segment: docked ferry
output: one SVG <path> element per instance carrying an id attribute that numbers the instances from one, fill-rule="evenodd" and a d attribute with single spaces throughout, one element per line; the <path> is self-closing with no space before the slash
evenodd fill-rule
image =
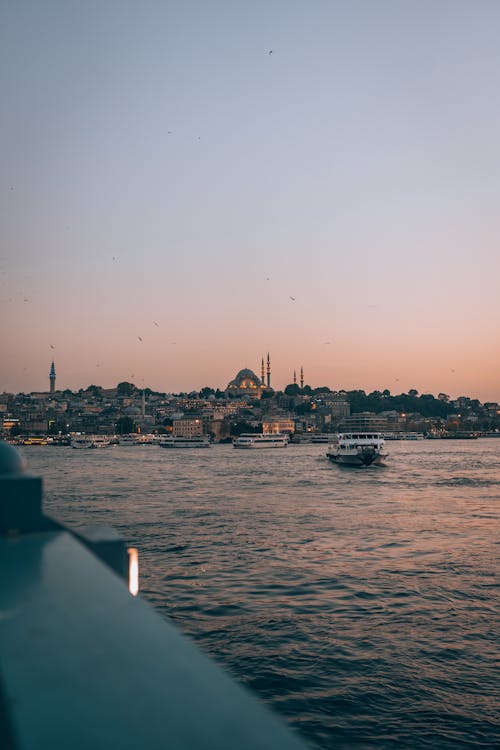
<path id="1" fill-rule="evenodd" d="M 133 433 L 126 435 L 120 435 L 118 439 L 118 444 L 121 446 L 137 446 L 150 445 L 155 442 L 155 436 L 152 434 Z"/>
<path id="2" fill-rule="evenodd" d="M 382 464 L 388 455 L 385 451 L 385 442 L 383 436 L 378 433 L 340 433 L 330 442 L 326 455 L 332 462 L 345 465 L 356 466 L 361 466 L 378 465 Z"/>
<path id="3" fill-rule="evenodd" d="M 209 448 L 211 445 L 208 435 L 201 435 L 197 436 L 186 437 L 178 436 L 166 436 L 159 439 L 157 443 L 160 447 L 173 449 L 178 448 Z"/>
<path id="4" fill-rule="evenodd" d="M 94 435 L 79 435 L 71 438 L 71 447 L 75 449 L 99 449 L 108 447 L 112 445 L 112 438 L 108 436 Z"/>
<path id="5" fill-rule="evenodd" d="M 289 440 L 288 435 L 283 433 L 269 434 L 258 433 L 252 434 L 242 434 L 233 440 L 233 447 L 240 449 L 280 448 L 287 447 Z"/>

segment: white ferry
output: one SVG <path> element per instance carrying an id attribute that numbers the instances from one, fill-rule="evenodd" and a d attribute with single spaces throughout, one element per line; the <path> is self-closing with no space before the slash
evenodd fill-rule
<path id="1" fill-rule="evenodd" d="M 77 449 L 95 449 L 108 447 L 112 445 L 112 438 L 108 436 L 94 435 L 79 435 L 71 438 L 71 447 Z"/>
<path id="2" fill-rule="evenodd" d="M 173 449 L 178 448 L 209 448 L 211 445 L 208 435 L 202 435 L 198 436 L 187 437 L 175 436 L 166 436 L 159 439 L 157 443 L 160 447 Z"/>
<path id="3" fill-rule="evenodd" d="M 329 445 L 326 455 L 332 462 L 345 465 L 358 466 L 381 465 L 388 455 L 384 450 L 385 442 L 383 436 L 378 433 L 339 433 Z"/>
<path id="4" fill-rule="evenodd" d="M 233 447 L 240 449 L 282 448 L 287 447 L 289 440 L 288 435 L 282 433 L 268 434 L 258 433 L 256 434 L 242 434 L 233 440 Z"/>
<path id="5" fill-rule="evenodd" d="M 385 440 L 402 440 L 411 441 L 420 440 L 424 440 L 424 434 L 421 432 L 402 432 L 392 432 L 384 433 Z"/>
<path id="6" fill-rule="evenodd" d="M 155 436 L 151 434 L 143 434 L 139 433 L 137 434 L 133 433 L 133 434 L 124 435 L 120 435 L 118 439 L 119 446 L 136 446 L 149 445 L 155 443 Z"/>

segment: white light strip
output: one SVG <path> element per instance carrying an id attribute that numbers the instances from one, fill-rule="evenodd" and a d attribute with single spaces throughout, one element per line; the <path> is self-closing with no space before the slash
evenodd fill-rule
<path id="1" fill-rule="evenodd" d="M 139 590 L 139 573 L 138 550 L 135 548 L 128 548 L 129 562 L 129 592 L 134 596 L 136 596 Z"/>

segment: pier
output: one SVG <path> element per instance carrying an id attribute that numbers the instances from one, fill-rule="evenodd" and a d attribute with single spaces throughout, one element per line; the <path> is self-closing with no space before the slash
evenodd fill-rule
<path id="1" fill-rule="evenodd" d="M 111 528 L 93 527 L 75 532 L 43 513 L 41 478 L 27 475 L 20 455 L 14 447 L 0 442 L 0 744 L 3 750 L 139 750 L 168 749 L 183 750 L 306 750 L 306 745 L 275 716 L 143 600 L 129 593 L 130 564 L 126 545 Z"/>

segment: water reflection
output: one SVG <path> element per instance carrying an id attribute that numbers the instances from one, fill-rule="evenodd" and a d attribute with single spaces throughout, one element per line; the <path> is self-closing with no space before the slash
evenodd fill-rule
<path id="1" fill-rule="evenodd" d="M 218 445 L 207 456 L 169 455 L 146 448 L 91 452 L 42 449 L 28 453 L 32 470 L 44 472 L 50 509 L 69 523 L 98 522 L 100 518 L 114 525 L 141 554 L 141 593 L 194 637 L 241 681 L 248 683 L 321 747 L 451 747 L 493 743 L 491 695 L 495 689 L 492 622 L 495 573 L 498 569 L 498 546 L 494 529 L 498 513 L 499 458 L 493 442 L 480 440 L 467 445 L 426 443 L 391 446 L 391 463 L 382 471 L 340 471 L 326 460 L 321 446 L 295 446 L 279 456 L 245 455 Z"/>

